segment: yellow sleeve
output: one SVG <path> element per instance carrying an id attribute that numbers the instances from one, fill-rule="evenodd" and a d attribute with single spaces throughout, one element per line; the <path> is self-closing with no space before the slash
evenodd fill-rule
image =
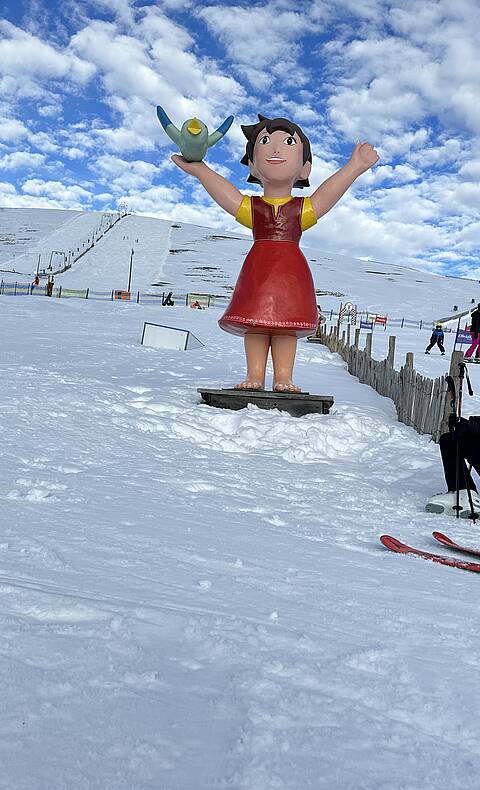
<path id="1" fill-rule="evenodd" d="M 251 202 L 251 196 L 245 194 L 235 217 L 236 221 L 248 228 L 253 230 L 253 220 Z"/>
<path id="2" fill-rule="evenodd" d="M 317 219 L 310 197 L 305 197 L 303 203 L 301 219 L 301 227 L 302 231 L 309 229 L 317 223 Z"/>

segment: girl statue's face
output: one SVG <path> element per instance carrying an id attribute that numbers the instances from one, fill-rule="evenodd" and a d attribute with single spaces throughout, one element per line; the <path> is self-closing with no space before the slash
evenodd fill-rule
<path id="1" fill-rule="evenodd" d="M 253 152 L 253 160 L 250 164 L 250 169 L 253 175 L 260 180 L 263 186 L 267 183 L 285 183 L 290 190 L 298 179 L 308 178 L 311 168 L 311 162 L 303 163 L 303 143 L 296 132 L 292 135 L 288 132 L 280 130 L 269 133 L 262 129 L 255 142 Z"/>

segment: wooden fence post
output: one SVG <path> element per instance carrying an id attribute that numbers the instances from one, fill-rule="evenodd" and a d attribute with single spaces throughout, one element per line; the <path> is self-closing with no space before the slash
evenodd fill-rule
<path id="1" fill-rule="evenodd" d="M 365 348 L 365 352 L 368 357 L 371 357 L 372 349 L 372 345 L 373 333 L 368 333 L 366 337 Z"/>
<path id="2" fill-rule="evenodd" d="M 322 332 L 321 336 L 326 346 L 333 352 L 339 353 L 347 363 L 349 373 L 357 377 L 361 383 L 367 384 L 381 394 L 392 399 L 396 408 L 398 420 L 414 428 L 420 433 L 431 434 L 434 441 L 438 441 L 440 434 L 446 427 L 440 428 L 441 417 L 446 413 L 447 422 L 449 410 L 446 406 L 446 390 L 444 376 L 433 380 L 419 374 L 414 368 L 414 355 L 410 352 L 406 354 L 405 363 L 398 372 L 394 367 L 396 336 L 389 336 L 388 356 L 380 361 L 372 358 L 372 350 L 373 332 L 366 334 L 364 351 L 359 349 L 360 329 L 355 330 L 354 345 L 345 344 L 345 332 L 340 336 L 338 323 L 329 327 L 329 333 Z M 452 356 L 451 373 L 458 379 L 458 362 L 463 359 L 463 352 L 457 352 Z"/>
<path id="3" fill-rule="evenodd" d="M 401 406 L 403 418 L 402 421 L 409 426 L 411 425 L 411 413 L 413 397 L 412 386 L 412 377 L 411 373 L 413 370 L 413 354 L 410 352 L 406 354 L 405 363 L 403 367 L 403 383 L 401 399 Z"/>
<path id="4" fill-rule="evenodd" d="M 396 336 L 389 336 L 389 348 L 387 358 L 387 367 L 392 368 L 394 367 L 395 349 L 396 340 Z"/>
<path id="5" fill-rule="evenodd" d="M 460 370 L 459 363 L 463 362 L 464 356 L 463 351 L 453 351 L 452 354 L 450 364 L 449 375 L 453 378 L 455 386 L 455 391 L 458 397 L 459 379 L 459 374 Z M 438 438 L 443 433 L 447 432 L 449 428 L 448 423 L 448 419 L 451 412 L 451 408 L 450 399 L 446 397 L 445 400 L 443 411 L 438 427 Z"/>

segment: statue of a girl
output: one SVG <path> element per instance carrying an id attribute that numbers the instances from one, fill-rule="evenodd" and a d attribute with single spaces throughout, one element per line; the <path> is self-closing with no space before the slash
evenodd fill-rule
<path id="1" fill-rule="evenodd" d="M 380 158 L 369 143 L 357 143 L 348 162 L 322 184 L 309 198 L 292 197 L 291 189 L 308 187 L 312 161 L 309 141 L 298 125 L 283 118 L 269 119 L 259 114 L 259 123 L 241 128 L 247 139 L 246 152 L 241 162 L 250 168 L 249 181 L 263 185 L 264 196 L 245 196 L 233 185 L 202 162 L 188 162 L 177 154 L 171 158 L 185 172 L 196 177 L 214 200 L 242 224 L 253 229 L 254 243 L 244 262 L 230 303 L 219 322 L 220 327 L 230 333 L 244 336 L 247 370 L 246 379 L 235 388 L 260 390 L 264 388 L 267 359 L 270 350 L 273 364 L 273 390 L 279 392 L 297 393 L 301 390 L 292 383 L 292 375 L 298 338 L 312 334 L 317 326 L 318 316 L 313 281 L 307 262 L 299 247 L 301 232 L 311 227 L 334 206 L 359 175 L 371 168 Z"/>

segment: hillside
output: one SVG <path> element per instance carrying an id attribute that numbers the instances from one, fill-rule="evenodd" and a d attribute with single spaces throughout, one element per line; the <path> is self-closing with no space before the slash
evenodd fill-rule
<path id="1" fill-rule="evenodd" d="M 56 283 L 67 288 L 89 288 L 97 290 L 127 287 L 131 254 L 134 250 L 131 289 L 153 292 L 171 288 L 180 291 L 197 291 L 228 295 L 233 287 L 243 259 L 251 244 L 250 237 L 242 234 L 227 234 L 193 225 L 174 223 L 152 218 L 129 215 L 119 221 L 108 233 L 69 270 L 57 276 Z M 480 301 L 480 285 L 477 281 L 439 276 L 420 270 L 383 263 L 353 259 L 308 248 L 308 233 L 303 236 L 305 254 L 310 263 L 316 288 L 327 293 L 318 296 L 323 309 L 337 308 L 341 301 L 351 301 L 358 304 L 359 309 L 399 316 L 431 320 L 451 314 L 453 305 L 465 310 L 475 301 Z M 39 252 L 43 255 L 42 264 L 49 259 L 49 251 L 67 251 L 78 246 L 89 237 L 102 220 L 102 214 L 26 209 L 1 209 L 0 214 L 3 241 L 0 247 L 0 264 L 3 279 L 11 279 L 11 268 L 24 274 L 14 274 L 17 281 L 28 281 L 35 271 Z"/>

